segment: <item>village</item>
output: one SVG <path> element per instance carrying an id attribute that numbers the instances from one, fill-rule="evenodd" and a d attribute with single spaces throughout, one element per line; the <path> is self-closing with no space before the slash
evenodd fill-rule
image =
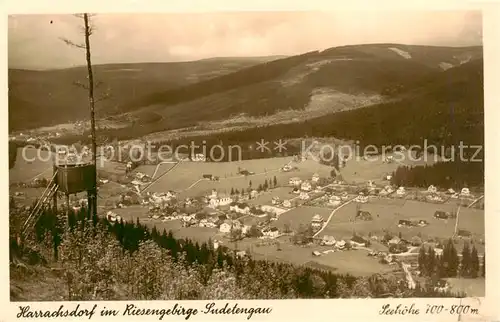
<path id="1" fill-rule="evenodd" d="M 483 196 L 464 187 L 457 192 L 453 189 L 441 190 L 432 185 L 424 189 L 391 185 L 389 173 L 379 181 L 347 182 L 331 168 L 300 157 L 288 158 L 277 170 L 255 171 L 249 167 L 238 166 L 233 174 L 227 175 L 222 172 L 200 170 L 198 179 L 191 173 L 185 189 L 165 188 L 177 174 L 182 173 L 182 166 L 205 165 L 217 170 L 225 165 L 208 162 L 196 154 L 195 160 L 178 161 L 165 170 L 158 170 L 164 165 L 132 167 L 130 162 L 124 164 L 111 177 L 103 168 L 98 185 L 101 204 L 99 213 L 113 223 L 137 221 L 160 230 L 171 231 L 181 237 L 204 242 L 210 240 L 215 250 L 221 245 L 232 248 L 239 257 L 249 256 L 287 262 L 360 275 L 375 273 L 404 274 L 409 284 L 414 284 L 413 276 L 418 277 L 417 257 L 420 248 L 432 246 L 439 255 L 446 239 L 454 238 L 460 246 L 465 239 L 478 244 L 484 253 L 484 226 Z M 26 189 L 43 187 L 48 182 L 42 175 L 30 182 L 17 185 L 12 197 L 18 201 L 26 197 Z M 68 199 L 70 208 L 77 212 L 86 205 L 87 199 L 79 195 L 73 195 Z M 69 148 L 68 158 L 79 160 L 88 158 L 89 149 L 81 149 L 80 155 L 75 157 L 76 152 Z M 61 207 L 68 207 L 67 201 L 62 200 Z"/>

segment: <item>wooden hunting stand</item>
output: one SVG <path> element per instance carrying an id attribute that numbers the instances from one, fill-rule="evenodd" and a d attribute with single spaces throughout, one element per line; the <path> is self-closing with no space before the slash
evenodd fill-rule
<path id="1" fill-rule="evenodd" d="M 87 191 L 88 209 L 92 215 L 96 215 L 97 211 L 97 184 L 95 179 L 96 177 L 96 166 L 92 163 L 63 163 L 61 164 L 54 164 L 53 168 L 54 174 L 54 182 L 57 186 L 57 190 L 53 197 L 53 205 L 54 209 L 57 209 L 57 192 L 59 191 L 64 193 L 66 197 L 66 201 L 69 209 L 69 195 Z"/>

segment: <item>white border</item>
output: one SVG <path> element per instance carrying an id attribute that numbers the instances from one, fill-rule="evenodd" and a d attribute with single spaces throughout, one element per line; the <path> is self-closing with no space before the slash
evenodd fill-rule
<path id="1" fill-rule="evenodd" d="M 500 206 L 494 196 L 500 196 L 497 168 L 500 163 L 500 156 L 496 147 L 500 139 L 498 128 L 500 101 L 499 93 L 500 85 L 499 65 L 500 51 L 499 39 L 500 23 L 500 5 L 475 2 L 441 1 L 416 1 L 411 3 L 402 1 L 349 1 L 345 2 L 333 1 L 273 0 L 231 1 L 211 0 L 147 1 L 133 0 L 99 1 L 95 0 L 79 1 L 60 0 L 46 1 L 39 0 L 27 1 L 18 0 L 0 4 L 5 14 L 1 16 L 1 24 L 7 29 L 7 14 L 26 13 L 41 13 L 102 12 L 171 12 L 235 11 L 302 10 L 440 10 L 483 9 L 483 17 L 485 96 L 485 126 L 486 178 L 485 189 L 489 197 L 486 200 L 486 239 L 488 259 L 487 268 L 488 274 L 485 298 L 476 299 L 470 298 L 462 301 L 476 306 L 480 303 L 481 316 L 474 318 L 462 317 L 462 321 L 500 321 L 498 302 L 499 277 L 492 272 L 500 272 L 497 257 L 498 251 L 496 229 L 499 225 Z M 250 321 L 304 321 L 311 320 L 396 321 L 457 321 L 458 317 L 444 314 L 437 316 L 424 315 L 414 316 L 379 316 L 378 312 L 384 303 L 409 305 L 413 303 L 422 308 L 427 304 L 458 304 L 460 300 L 450 299 L 421 299 L 387 300 L 371 299 L 369 300 L 291 300 L 261 301 L 239 301 L 239 306 L 271 306 L 274 312 L 267 316 L 255 316 Z M 15 321 L 19 303 L 10 303 L 8 269 L 8 247 L 0 247 L 1 257 L 3 261 L 1 279 L 2 283 L 1 298 L 0 321 Z M 2 235 L 6 244 L 8 233 L 8 174 L 7 157 L 2 159 L 3 192 L 0 197 L 3 214 Z M 218 320 L 232 321 L 247 320 L 242 316 L 219 316 L 197 315 L 189 320 L 213 321 Z M 0 37 L 5 56 L 2 60 L 4 77 L 0 79 L 5 90 L 7 86 L 7 33 L 3 32 Z M 0 119 L 3 132 L 7 139 L 8 105 L 7 93 L 4 89 L 2 115 Z M 126 321 L 156 321 L 155 317 L 128 317 L 118 316 L 101 320 Z M 155 307 L 169 307 L 173 302 L 133 302 L 140 306 Z M 110 308 L 122 309 L 126 302 L 95 302 Z M 30 304 L 39 308 L 57 308 L 59 303 L 53 302 Z M 190 307 L 203 307 L 207 302 L 194 301 L 178 303 Z M 0 140 L 3 151 L 7 151 L 7 140 Z M 169 315 L 163 319 L 174 320 Z M 92 307 L 93 303 L 82 304 Z M 68 305 L 76 305 L 73 303 L 60 303 Z M 91 320 L 100 320 L 96 316 Z M 220 300 L 218 304 L 226 303 Z"/>

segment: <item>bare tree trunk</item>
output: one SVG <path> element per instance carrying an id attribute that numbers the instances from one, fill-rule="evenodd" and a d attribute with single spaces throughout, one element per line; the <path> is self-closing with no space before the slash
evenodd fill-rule
<path id="1" fill-rule="evenodd" d="M 96 160 L 97 156 L 96 140 L 95 111 L 94 88 L 93 69 L 92 71 L 91 54 L 90 41 L 91 29 L 88 14 L 84 13 L 83 15 L 85 31 L 85 43 L 86 57 L 88 76 L 88 83 L 89 101 L 90 109 L 91 129 L 92 151 L 92 163 L 94 166 L 94 172 L 92 180 L 93 182 L 93 188 L 89 195 L 91 203 L 89 205 L 89 211 L 95 216 L 97 212 L 97 164 Z"/>

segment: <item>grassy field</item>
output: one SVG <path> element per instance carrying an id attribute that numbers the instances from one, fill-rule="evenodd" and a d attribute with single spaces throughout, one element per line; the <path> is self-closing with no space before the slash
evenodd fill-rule
<path id="1" fill-rule="evenodd" d="M 320 207 L 299 206 L 285 213 L 281 214 L 277 221 L 275 221 L 273 225 L 281 229 L 283 229 L 285 225 L 289 225 L 293 229 L 297 229 L 301 224 L 304 225 L 310 224 L 311 220 L 314 215 L 318 214 L 322 216 L 326 220 L 331 212 L 331 209 Z"/>
<path id="2" fill-rule="evenodd" d="M 38 174 L 40 178 L 45 178 L 50 179 L 52 176 L 52 159 L 49 151 L 43 151 L 33 148 L 18 148 L 16 160 L 14 167 L 9 170 L 9 183 L 22 182 L 27 182 L 33 180 Z M 35 159 L 32 161 L 27 161 L 27 160 Z"/>
<path id="3" fill-rule="evenodd" d="M 322 176 L 329 176 L 330 168 L 311 160 L 299 163 L 291 163 L 298 167 L 298 171 L 282 172 L 279 169 L 292 160 L 291 156 L 282 158 L 274 158 L 221 163 L 213 162 L 182 162 L 176 169 L 162 177 L 147 189 L 152 192 L 159 192 L 169 190 L 174 190 L 180 192 L 184 191 L 182 196 L 194 196 L 207 193 L 213 189 L 223 192 L 229 193 L 232 188 L 240 190 L 248 188 L 251 180 L 252 182 L 252 187 L 256 188 L 259 184 L 263 184 L 265 180 L 271 180 L 276 176 L 279 185 L 288 184 L 288 180 L 293 177 L 299 177 L 303 179 L 310 179 L 315 172 Z M 219 181 L 201 181 L 192 187 L 192 184 L 202 178 L 204 174 L 210 174 L 214 176 L 219 176 Z M 154 166 L 141 166 L 135 170 L 149 174 L 154 172 Z M 255 173 L 254 175 L 244 176 L 238 174 L 238 167 Z M 157 176 L 168 170 L 171 165 L 160 165 Z"/>
<path id="4" fill-rule="evenodd" d="M 272 205 L 272 198 L 275 197 L 279 197 L 281 201 L 288 199 L 290 199 L 295 197 L 298 195 L 292 194 L 292 192 L 293 188 L 286 186 L 282 187 L 278 187 L 269 191 L 265 192 L 264 192 L 256 198 L 255 199 L 251 199 L 248 203 L 254 205 Z"/>
<path id="5" fill-rule="evenodd" d="M 374 221 L 362 221 L 350 222 L 354 217 L 356 213 L 357 207 L 355 203 L 347 205 L 335 213 L 328 225 L 320 235 L 332 235 L 338 238 L 348 238 L 355 232 L 365 236 L 369 233 L 376 235 L 383 235 L 385 230 L 387 230 L 395 234 L 401 232 L 402 236 L 409 239 L 414 236 L 420 233 L 423 238 L 447 238 L 452 237 L 455 229 L 455 220 L 438 220 L 432 217 L 437 210 L 452 211 L 456 208 L 451 204 L 443 204 L 439 205 L 422 202 L 398 200 L 389 200 L 379 199 L 362 205 L 360 209 L 371 213 L 374 218 Z M 465 229 L 471 232 L 474 238 L 480 239 L 484 239 L 484 211 L 475 209 L 461 208 L 458 223 L 458 229 Z M 430 224 L 425 227 L 402 228 L 397 227 L 398 223 L 400 219 L 413 220 L 427 220 Z"/>
<path id="6" fill-rule="evenodd" d="M 387 183 L 387 181 L 383 180 L 383 177 L 395 171 L 398 167 L 403 165 L 410 166 L 424 165 L 426 164 L 430 165 L 435 163 L 438 157 L 431 155 L 422 156 L 420 160 L 416 160 L 416 157 L 410 158 L 408 152 L 404 153 L 398 152 L 397 154 L 391 153 L 386 153 L 385 156 L 393 156 L 395 161 L 391 163 L 384 163 L 382 156 L 376 156 L 372 157 L 368 160 L 364 160 L 360 158 L 355 158 L 352 160 L 347 162 L 345 167 L 340 170 L 344 180 L 355 183 L 364 182 L 371 180 L 379 184 Z"/>

